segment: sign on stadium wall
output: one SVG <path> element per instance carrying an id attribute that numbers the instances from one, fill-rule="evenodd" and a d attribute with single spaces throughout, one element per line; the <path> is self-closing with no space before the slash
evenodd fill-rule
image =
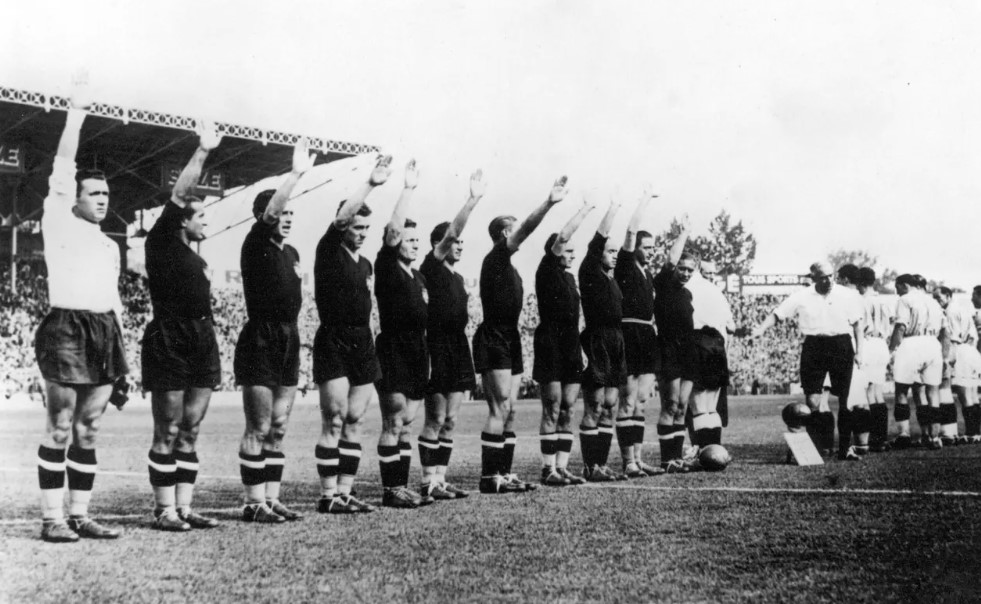
<path id="1" fill-rule="evenodd" d="M 197 185 L 193 189 L 192 194 L 199 197 L 212 196 L 222 196 L 224 193 L 226 178 L 223 172 L 215 170 L 203 170 Z M 161 168 L 161 188 L 166 191 L 172 190 L 179 177 L 183 167 L 173 164 L 164 164 Z"/>
<path id="2" fill-rule="evenodd" d="M 21 174 L 24 170 L 24 152 L 22 146 L 0 141 L 0 173 L 15 174 Z"/>

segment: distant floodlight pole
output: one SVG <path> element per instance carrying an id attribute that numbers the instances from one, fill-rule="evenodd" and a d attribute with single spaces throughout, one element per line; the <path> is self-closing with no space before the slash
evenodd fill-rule
<path id="1" fill-rule="evenodd" d="M 12 199 L 11 230 L 11 291 L 13 295 L 17 295 L 17 281 L 16 277 L 17 273 L 16 261 L 17 245 L 17 225 L 15 224 L 17 215 L 17 188 L 14 188 Z"/>

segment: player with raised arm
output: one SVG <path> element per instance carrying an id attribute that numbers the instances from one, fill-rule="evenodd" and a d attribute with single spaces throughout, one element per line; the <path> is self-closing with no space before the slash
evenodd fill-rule
<path id="1" fill-rule="evenodd" d="M 662 469 L 671 472 L 684 472 L 689 468 L 682 462 L 685 433 L 685 414 L 692 387 L 694 355 L 693 346 L 694 339 L 692 294 L 685 286 L 697 268 L 698 260 L 696 256 L 683 252 L 690 232 L 690 224 L 687 214 L 681 220 L 681 231 L 669 251 L 667 262 L 654 277 L 654 313 L 658 336 L 656 371 L 661 402 L 661 408 L 657 425 Z"/>
<path id="2" fill-rule="evenodd" d="M 474 336 L 473 345 L 475 370 L 481 374 L 488 405 L 488 417 L 481 434 L 482 454 L 482 470 L 479 488 L 482 493 L 520 492 L 534 489 L 537 485 L 521 481 L 512 471 L 516 435 L 513 431 L 514 417 L 513 403 L 516 398 L 524 369 L 518 323 L 524 300 L 522 281 L 510 258 L 539 224 L 549 210 L 565 198 L 567 178 L 563 175 L 554 184 L 547 199 L 516 227 L 517 219 L 512 216 L 498 216 L 489 223 L 488 231 L 494 245 L 482 263 L 480 278 L 480 293 L 483 310 L 483 321 Z"/>
<path id="3" fill-rule="evenodd" d="M 422 470 L 421 494 L 440 500 L 466 498 L 467 492 L 446 481 L 446 473 L 454 445 L 453 439 L 456 420 L 466 392 L 474 389 L 476 385 L 470 344 L 465 332 L 469 320 L 468 307 L 469 295 L 466 290 L 463 277 L 453 269 L 461 257 L 463 248 L 462 234 L 471 213 L 486 191 L 486 182 L 480 169 L 471 175 L 469 197 L 452 222 L 443 222 L 435 227 L 429 237 L 433 248 L 426 256 L 419 270 L 426 280 L 429 299 L 428 304 L 427 346 L 430 354 L 430 375 L 425 404 L 425 423 L 418 440 L 418 445 Z"/>
<path id="4" fill-rule="evenodd" d="M 154 317 L 145 330 L 142 353 L 143 389 L 150 391 L 154 422 L 153 440 L 148 462 L 155 503 L 153 528 L 166 531 L 186 531 L 192 528 L 215 528 L 219 522 L 192 511 L 191 504 L 199 466 L 196 444 L 201 422 L 205 416 L 213 389 L 221 383 L 220 355 L 212 317 L 209 266 L 190 246 L 205 239 L 206 222 L 203 202 L 191 194 L 211 150 L 217 147 L 222 137 L 213 124 L 198 121 L 196 127 L 200 144 L 174 184 L 171 197 L 147 237 L 145 249 L 147 274 Z"/>
<path id="5" fill-rule="evenodd" d="M 778 322 L 796 317 L 800 329 L 805 337 L 802 348 L 800 364 L 800 378 L 806 401 L 812 412 L 806 428 L 821 454 L 830 455 L 834 447 L 835 417 L 826 404 L 821 400 L 825 376 L 830 376 L 832 394 L 838 397 L 840 407 L 846 407 L 854 366 L 861 363 L 864 340 L 862 336 L 864 309 L 856 301 L 855 293 L 834 285 L 832 266 L 826 262 L 815 262 L 810 267 L 810 275 L 813 285 L 791 294 L 753 330 L 752 337 L 758 338 Z M 848 456 L 851 461 L 858 456 Z"/>
<path id="6" fill-rule="evenodd" d="M 302 301 L 299 253 L 285 241 L 291 230 L 293 219 L 290 197 L 301 176 L 313 166 L 315 156 L 310 154 L 305 139 L 301 139 L 294 149 L 291 171 L 276 190 L 261 191 L 252 203 L 255 223 L 243 242 L 241 253 L 241 272 L 248 319 L 236 344 L 234 362 L 235 380 L 242 387 L 245 430 L 239 448 L 240 471 L 245 493 L 243 520 L 248 522 L 273 523 L 299 520 L 301 515 L 280 502 L 280 489 L 285 459 L 282 445 L 297 389 L 300 358 L 300 338 L 297 323 Z"/>
<path id="7" fill-rule="evenodd" d="M 654 326 L 654 287 L 649 268 L 654 256 L 654 237 L 648 232 L 640 229 L 640 223 L 651 200 L 658 197 L 645 190 L 641 200 L 629 222 L 624 242 L 618 254 L 613 274 L 623 296 L 623 309 L 622 330 L 627 368 L 627 377 L 621 393 L 621 400 L 616 422 L 617 439 L 620 446 L 624 472 L 629 478 L 660 474 L 661 470 L 643 462 L 642 454 L 646 420 L 644 410 L 654 388 L 656 352 L 656 334 Z"/>
<path id="8" fill-rule="evenodd" d="M 365 203 L 367 196 L 377 187 L 385 183 L 390 175 L 391 156 L 381 156 L 367 181 L 339 206 L 337 214 L 317 246 L 314 270 L 315 298 L 321 323 L 315 337 L 313 351 L 313 377 L 319 388 L 322 429 L 315 451 L 322 492 L 317 512 L 339 514 L 372 512 L 375 508 L 352 497 L 351 490 L 361 457 L 360 430 L 366 409 L 375 391 L 374 383 L 382 377 L 369 325 L 372 303 L 368 282 L 372 275 L 372 264 L 358 253 L 367 236 L 371 211 Z"/>
<path id="9" fill-rule="evenodd" d="M 617 246 L 609 240 L 609 233 L 615 216 L 621 204 L 618 198 L 613 198 L 591 241 L 578 273 L 585 328 L 579 338 L 588 363 L 582 375 L 584 395 L 584 411 L 580 429 L 580 439 L 584 468 L 584 477 L 591 482 L 603 482 L 627 479 L 626 475 L 614 472 L 607 465 L 614 430 L 612 424 L 620 398 L 620 386 L 628 379 L 621 322 L 623 317 L 623 296 L 613 274 L 617 261 Z M 632 448 L 629 442 L 619 443 L 626 454 L 632 455 Z"/>
<path id="10" fill-rule="evenodd" d="M 381 330 L 376 340 L 376 348 L 382 376 L 375 384 L 379 394 L 382 425 L 377 448 L 383 489 L 382 506 L 406 509 L 413 509 L 433 502 L 434 498 L 428 495 L 422 496 L 408 489 L 412 452 L 410 427 L 425 395 L 429 374 L 429 357 L 426 340 L 426 328 L 428 323 L 426 282 L 421 273 L 411 267 L 418 254 L 418 237 L 415 222 L 406 218 L 408 204 L 418 183 L 418 172 L 415 161 L 411 160 L 405 168 L 405 185 L 383 234 L 383 245 L 376 258 L 374 287 L 378 306 Z"/>
<path id="11" fill-rule="evenodd" d="M 586 481 L 568 471 L 568 463 L 573 444 L 572 425 L 572 409 L 579 395 L 582 366 L 582 350 L 579 340 L 580 297 L 575 279 L 569 271 L 575 258 L 574 248 L 568 243 L 585 217 L 596 206 L 584 199 L 584 204 L 559 232 L 549 236 L 545 246 L 545 253 L 536 271 L 535 286 L 540 322 L 535 331 L 533 377 L 541 388 L 542 414 L 540 425 L 540 448 L 543 465 L 540 482 L 546 486 L 565 486 L 571 484 L 581 484 Z"/>
<path id="12" fill-rule="evenodd" d="M 118 247 L 99 227 L 109 208 L 109 187 L 102 171 L 78 169 L 75 163 L 81 129 L 90 102 L 86 83 L 75 82 L 65 124 L 58 145 L 41 219 L 50 306 L 50 310 L 36 331 L 35 349 L 38 366 L 44 380 L 47 397 L 46 412 L 46 434 L 38 449 L 38 477 L 41 493 L 42 539 L 49 542 L 76 542 L 79 538 L 116 539 L 120 531 L 102 526 L 87 515 L 97 467 L 96 438 L 101 418 L 109 402 L 114 384 L 128 373 L 122 335 L 122 305 L 119 294 L 120 252 Z M 67 473 L 69 520 L 64 518 L 64 491 Z"/>

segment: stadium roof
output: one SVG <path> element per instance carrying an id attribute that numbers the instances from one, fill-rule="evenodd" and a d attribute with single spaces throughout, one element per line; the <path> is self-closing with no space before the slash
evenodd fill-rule
<path id="1" fill-rule="evenodd" d="M 107 174 L 111 188 L 110 213 L 103 225 L 103 231 L 118 233 L 125 231 L 125 224 L 133 221 L 135 211 L 161 205 L 170 195 L 163 176 L 170 170 L 183 168 L 198 144 L 193 129 L 195 118 L 95 102 L 84 124 L 77 161 L 80 166 L 99 168 Z M 15 150 L 20 159 L 19 175 L 0 174 L 0 216 L 11 216 L 15 195 L 17 216 L 21 221 L 39 218 L 53 159 L 69 105 L 67 98 L 0 86 L 0 154 Z M 218 122 L 217 127 L 226 137 L 209 158 L 204 170 L 221 179 L 222 189 L 230 189 L 290 170 L 293 146 L 302 135 Z M 338 141 L 308 136 L 311 149 L 318 151 L 317 165 L 357 154 L 378 151 L 377 147 L 368 144 Z"/>

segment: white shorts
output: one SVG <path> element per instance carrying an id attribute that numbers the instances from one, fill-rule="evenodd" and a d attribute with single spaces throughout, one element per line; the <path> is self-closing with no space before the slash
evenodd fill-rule
<path id="1" fill-rule="evenodd" d="M 981 353 L 972 344 L 954 344 L 954 355 L 955 357 L 951 379 L 951 384 L 955 386 L 975 387 L 981 384 Z"/>
<path id="2" fill-rule="evenodd" d="M 868 337 L 864 340 L 862 358 L 863 368 L 870 383 L 880 385 L 886 383 L 887 367 L 890 360 L 890 355 L 887 344 L 882 338 L 872 337 Z"/>
<path id="3" fill-rule="evenodd" d="M 911 385 L 916 383 L 920 383 L 930 386 L 939 386 L 942 380 L 943 370 L 943 361 L 941 344 L 935 336 L 910 336 L 903 340 L 895 354 L 893 370 L 894 380 L 897 384 Z"/>

